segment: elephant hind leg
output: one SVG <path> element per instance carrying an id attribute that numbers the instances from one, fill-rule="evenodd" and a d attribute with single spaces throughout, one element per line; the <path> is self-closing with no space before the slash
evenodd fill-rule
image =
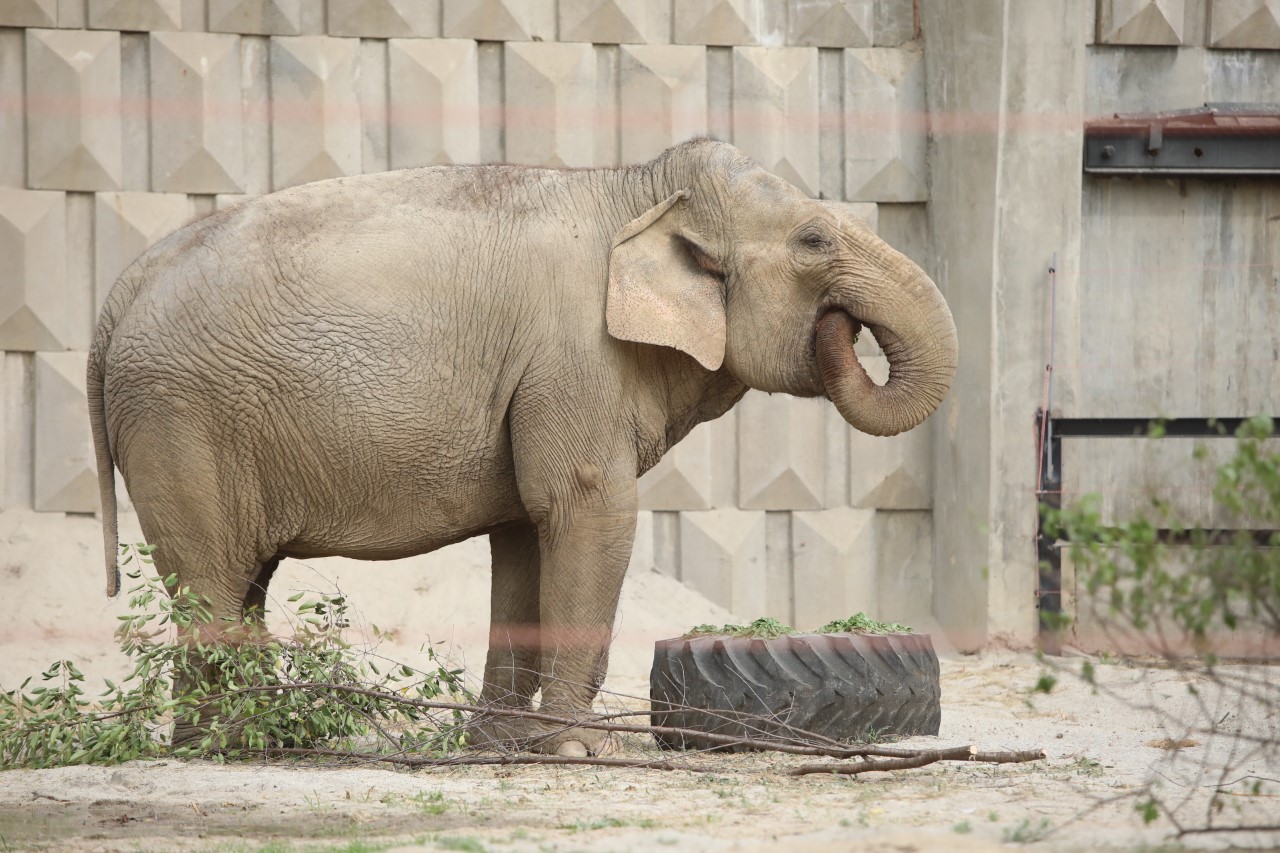
<path id="1" fill-rule="evenodd" d="M 251 621 L 263 625 L 265 621 L 265 615 L 268 586 L 282 559 L 278 554 L 262 562 L 256 577 L 251 583 L 243 602 L 242 609 L 243 617 L 247 622 Z"/>
<path id="2" fill-rule="evenodd" d="M 481 694 L 482 703 L 522 709 L 529 709 L 540 682 L 539 606 L 540 568 L 537 528 L 522 523 L 490 534 L 492 565 L 491 614 L 488 651 Z"/>
<path id="3" fill-rule="evenodd" d="M 211 621 L 188 633 L 189 640 L 197 640 L 205 646 L 242 649 L 244 644 L 254 644 L 268 639 L 265 621 L 266 585 L 279 562 L 278 557 L 262 562 L 251 583 L 215 584 L 199 583 L 190 587 L 203 601 L 215 603 L 210 606 Z M 186 671 L 175 676 L 173 691 L 175 697 L 191 695 L 202 681 L 210 692 L 217 693 L 228 680 L 228 676 L 217 663 L 201 655 Z M 198 719 L 194 715 L 175 719 L 171 743 L 175 747 L 196 743 L 209 733 L 210 710 L 205 710 Z M 239 741 L 238 726 L 233 724 L 229 731 L 232 741 Z M 226 656 L 216 655 L 226 665 Z"/>
<path id="4" fill-rule="evenodd" d="M 540 685 L 540 560 L 537 528 L 531 524 L 518 524 L 490 534 L 492 569 L 491 615 L 488 649 L 480 698 L 480 705 L 490 708 L 529 710 Z M 470 741 L 474 746 L 517 750 L 534 733 L 526 720 L 500 714 L 478 713 L 469 721 Z"/>
<path id="5" fill-rule="evenodd" d="M 246 609 L 258 601 L 265 603 L 265 585 L 271 574 L 266 570 L 277 547 L 264 541 L 266 526 L 250 497 L 256 494 L 252 482 L 235 481 L 222 472 L 198 439 L 177 429 L 172 431 L 174 445 L 167 449 L 156 440 L 145 457 L 125 460 L 130 479 L 139 484 L 134 500 L 146 539 L 155 546 L 154 563 L 161 577 L 176 576 L 178 587 L 196 596 L 211 618 L 186 628 L 183 640 L 209 647 L 251 641 L 261 620 L 245 625 Z M 174 698 L 190 696 L 206 684 L 208 692 L 217 692 L 225 676 L 206 653 L 174 678 Z M 199 717 L 184 715 L 175 720 L 172 742 L 175 747 L 197 741 L 208 733 L 209 710 Z"/>
<path id="6" fill-rule="evenodd" d="M 146 437 L 128 443 L 118 464 L 124 470 L 145 538 L 155 548 L 154 561 L 162 576 L 175 574 L 179 583 L 201 598 L 212 614 L 214 626 L 240 621 L 252 588 L 267 561 L 276 554 L 277 543 L 270 543 L 260 483 L 253 466 L 234 464 L 240 457 L 236 447 L 216 446 L 194 414 L 180 422 L 167 418 L 148 425 Z"/>

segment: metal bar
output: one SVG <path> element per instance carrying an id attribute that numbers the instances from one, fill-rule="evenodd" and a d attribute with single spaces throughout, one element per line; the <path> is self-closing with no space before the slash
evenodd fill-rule
<path id="1" fill-rule="evenodd" d="M 1155 539 L 1161 543 L 1173 545 L 1191 545 L 1198 544 L 1207 547 L 1220 547 L 1234 544 L 1239 536 L 1251 540 L 1253 547 L 1280 548 L 1280 531 L 1269 529 L 1247 528 L 1208 528 L 1195 531 L 1158 528 L 1154 531 Z M 1051 546 L 1058 551 L 1070 545 L 1071 539 L 1060 538 Z M 1197 542 L 1198 536 L 1202 538 Z"/>
<path id="2" fill-rule="evenodd" d="M 1036 525 L 1036 547 L 1038 562 L 1037 602 L 1039 629 L 1039 648 L 1046 654 L 1061 655 L 1062 576 L 1061 567 L 1061 553 L 1055 542 L 1046 535 L 1041 524 Z M 1038 462 L 1039 477 L 1037 511 L 1042 516 L 1045 509 L 1061 508 L 1061 432 L 1055 433 L 1052 427 L 1055 420 L 1043 410 L 1037 413 L 1036 434 L 1049 437 L 1041 446 L 1042 457 Z"/>
<path id="3" fill-rule="evenodd" d="M 1162 419 L 1134 418 L 1052 418 L 1054 438 L 1086 438 L 1149 437 L 1153 426 L 1159 423 L 1165 437 L 1191 437 L 1232 438 L 1246 419 L 1238 417 L 1223 418 L 1184 418 Z"/>
<path id="4" fill-rule="evenodd" d="M 1058 261 L 1056 250 L 1052 255 L 1049 271 L 1049 332 L 1048 359 L 1046 367 L 1046 383 L 1047 381 L 1045 408 L 1046 413 L 1052 413 L 1053 371 L 1055 360 L 1056 338 L 1056 277 Z M 1052 441 L 1054 419 L 1051 415 L 1047 419 L 1045 432 L 1047 443 Z M 1048 477 L 1051 481 L 1055 476 L 1055 470 L 1051 462 L 1048 472 Z"/>
<path id="5" fill-rule="evenodd" d="M 1255 175 L 1280 175 L 1280 138 L 1275 135 L 1243 136 L 1224 136 L 1201 132 L 1172 134 L 1167 128 L 1157 132 L 1159 125 L 1153 124 L 1149 135 L 1095 133 L 1085 138 L 1084 172 L 1105 175 L 1184 174 L 1230 176 Z"/>
<path id="6" fill-rule="evenodd" d="M 1046 437 L 1038 446 L 1037 511 L 1061 508 L 1064 473 L 1062 467 L 1062 444 L 1064 439 L 1131 437 L 1149 438 L 1152 424 L 1160 423 L 1164 437 L 1232 438 L 1245 418 L 1178 418 L 1165 420 L 1141 418 L 1053 418 L 1041 409 L 1036 416 L 1037 435 Z M 1036 537 L 1038 583 L 1039 645 L 1044 654 L 1061 654 L 1062 572 L 1062 541 L 1047 537 L 1038 523 Z M 1250 538 L 1259 547 L 1280 547 L 1280 531 L 1263 529 L 1205 529 L 1197 532 L 1163 529 L 1157 531 L 1158 540 L 1171 544 L 1194 544 L 1199 536 L 1204 545 L 1215 546 L 1229 544 L 1242 535 Z"/>

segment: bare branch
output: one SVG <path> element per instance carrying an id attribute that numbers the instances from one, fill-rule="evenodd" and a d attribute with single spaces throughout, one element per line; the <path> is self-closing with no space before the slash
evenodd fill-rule
<path id="1" fill-rule="evenodd" d="M 823 773 L 842 775 L 855 775 L 870 772 L 912 769 L 943 761 L 972 761 L 986 763 L 1020 763 L 1046 759 L 1048 754 L 1042 750 L 1035 750 L 1016 752 L 979 752 L 973 745 L 935 750 L 922 750 L 903 757 L 879 760 L 865 758 L 849 764 L 822 763 L 801 765 L 788 771 L 788 775 L 796 776 Z"/>

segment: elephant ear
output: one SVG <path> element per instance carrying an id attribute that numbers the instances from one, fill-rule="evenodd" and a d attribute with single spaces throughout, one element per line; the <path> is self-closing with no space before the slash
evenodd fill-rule
<path id="1" fill-rule="evenodd" d="M 610 254 L 606 317 L 609 335 L 622 340 L 673 347 L 691 356 L 710 371 L 719 369 L 725 357 L 726 319 L 722 271 L 683 225 L 683 202 L 690 194 L 682 189 L 622 228 L 615 236 Z"/>

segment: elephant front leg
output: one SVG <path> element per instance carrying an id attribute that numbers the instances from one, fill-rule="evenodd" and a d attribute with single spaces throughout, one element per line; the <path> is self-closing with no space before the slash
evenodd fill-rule
<path id="1" fill-rule="evenodd" d="M 491 615 L 488 650 L 480 699 L 481 706 L 491 708 L 529 710 L 539 686 L 539 593 L 540 561 L 537 527 L 522 523 L 490 534 L 492 569 Z M 526 723 L 520 718 L 498 714 L 478 713 L 470 722 L 471 740 L 474 745 L 500 747 L 519 744 L 528 735 Z"/>
<path id="2" fill-rule="evenodd" d="M 543 576 L 540 597 L 542 624 L 541 678 L 542 699 L 539 711 L 578 720 L 593 717 L 592 706 L 605 677 L 619 595 L 630 556 L 635 528 L 635 484 L 632 478 L 629 498 L 616 495 L 608 502 L 612 509 L 586 508 L 565 518 L 545 522 L 542 545 Z M 573 726 L 551 731 L 533 743 L 534 750 L 565 755 L 600 755 L 612 749 L 613 740 L 606 732 Z"/>
<path id="3" fill-rule="evenodd" d="M 521 496 L 537 528 L 541 567 L 539 592 L 541 712 L 574 719 L 588 718 L 606 672 L 609 647 L 619 595 L 630 556 L 636 521 L 635 461 L 633 453 L 600 450 L 568 463 L 558 458 L 517 456 L 517 468 L 533 472 L 520 480 Z M 611 741 L 599 730 L 542 724 L 530 745 L 534 750 L 569 755 L 599 754 L 609 748 Z"/>

